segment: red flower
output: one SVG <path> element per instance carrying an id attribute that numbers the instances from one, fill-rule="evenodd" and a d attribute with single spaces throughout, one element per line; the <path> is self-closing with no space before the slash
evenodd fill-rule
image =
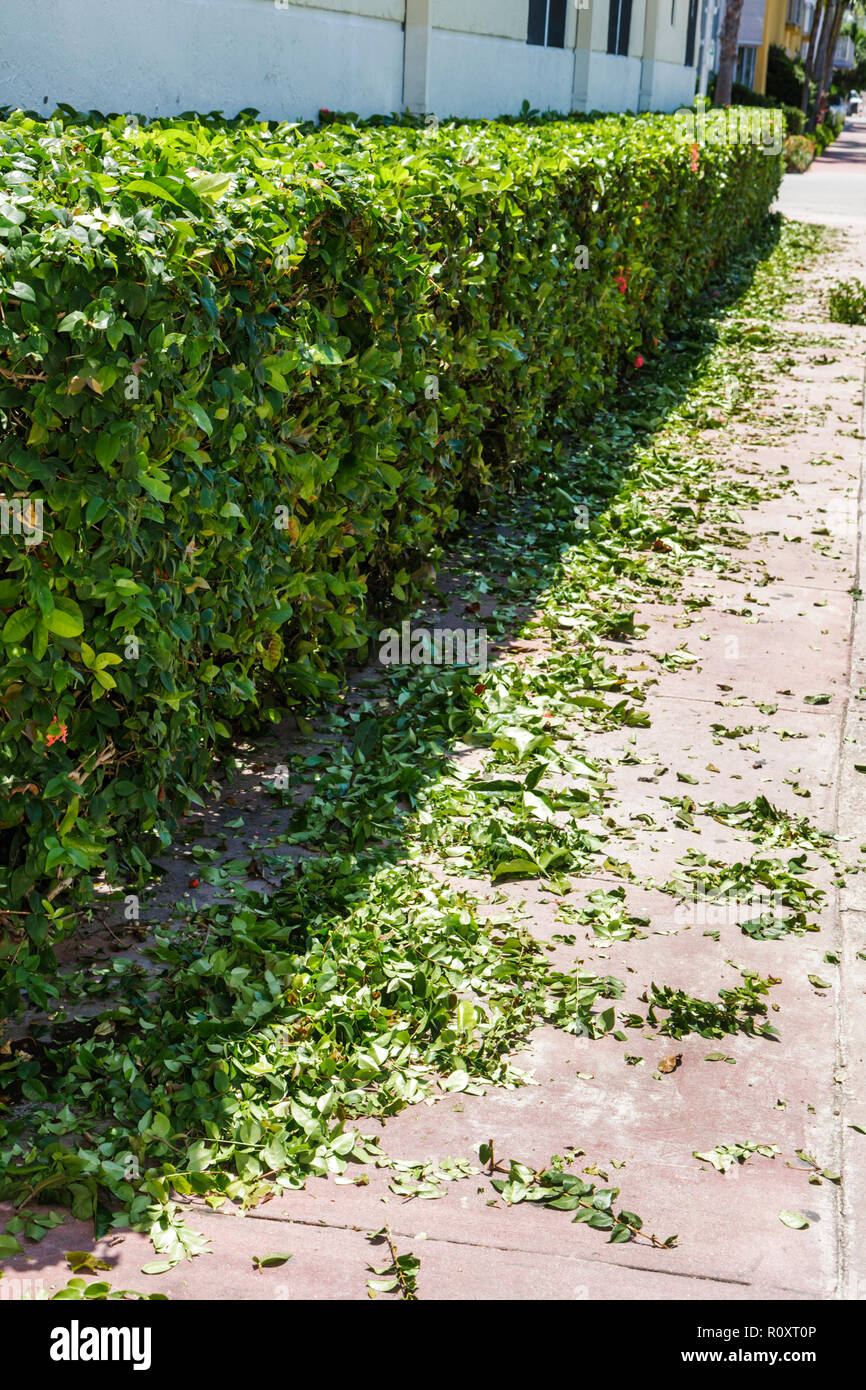
<path id="1" fill-rule="evenodd" d="M 635 368 L 641 368 L 644 364 L 645 359 L 639 354 L 636 358 L 634 364 Z"/>
<path id="2" fill-rule="evenodd" d="M 659 338 L 655 337 L 653 339 L 654 346 L 657 347 L 659 342 Z"/>
<path id="3" fill-rule="evenodd" d="M 191 878 L 188 885 L 192 888 L 199 886 L 200 880 L 197 878 Z"/>
<path id="4" fill-rule="evenodd" d="M 46 734 L 46 744 L 50 747 L 57 741 L 66 742 L 68 729 L 66 725 L 59 725 L 60 730 L 59 734 L 52 735 Z M 54 727 L 53 723 L 50 727 Z"/>
<path id="5" fill-rule="evenodd" d="M 693 143 L 690 149 L 690 167 L 692 172 L 697 172 L 699 165 L 699 148 L 697 143 Z"/>
<path id="6" fill-rule="evenodd" d="M 625 275 L 621 272 L 614 278 L 617 286 L 621 293 L 625 293 L 627 289 L 627 281 Z"/>

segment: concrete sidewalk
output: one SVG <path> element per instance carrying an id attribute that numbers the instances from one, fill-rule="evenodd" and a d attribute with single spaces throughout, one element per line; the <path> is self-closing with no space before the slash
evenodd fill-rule
<path id="1" fill-rule="evenodd" d="M 776 207 L 784 216 L 796 220 L 843 228 L 857 228 L 862 234 L 866 229 L 866 113 L 848 118 L 843 132 L 804 173 L 789 173 L 784 177 Z"/>
<path id="2" fill-rule="evenodd" d="M 473 1158 L 492 1135 L 498 1155 L 541 1167 L 572 1146 L 621 1189 L 620 1201 L 660 1237 L 679 1233 L 677 1249 L 607 1244 L 603 1234 L 529 1202 L 506 1209 L 483 1176 L 452 1184 L 441 1201 L 405 1200 L 389 1191 L 390 1170 L 368 1170 L 366 1186 L 315 1179 L 304 1190 L 268 1201 L 246 1215 L 191 1206 L 188 1221 L 211 1238 L 212 1252 L 154 1279 L 140 1273 L 154 1253 L 144 1237 L 125 1233 L 94 1243 L 85 1223 L 69 1222 L 6 1267 L 7 1277 L 36 1278 L 55 1288 L 69 1277 L 62 1251 L 92 1249 L 109 1262 L 111 1286 L 162 1291 L 174 1299 L 365 1299 L 369 1265 L 388 1261 L 364 1234 L 389 1222 L 396 1247 L 420 1257 L 419 1292 L 422 1299 L 826 1299 L 866 1297 L 866 1133 L 865 1056 L 866 876 L 856 878 L 839 902 L 826 867 L 820 932 L 774 940 L 749 940 L 735 923 L 678 917 L 674 898 L 647 884 L 665 882 L 690 847 L 731 863 L 754 850 L 739 831 L 708 820 L 699 843 L 666 797 L 734 803 L 761 796 L 828 831 L 866 842 L 866 664 L 866 627 L 854 593 L 866 585 L 862 511 L 865 329 L 827 324 L 822 307 L 827 284 L 864 272 L 862 246 L 841 237 L 837 251 L 799 275 L 788 318 L 781 326 L 786 354 L 744 329 L 738 359 L 761 419 L 732 417 L 724 430 L 703 429 L 695 445 L 715 455 L 719 480 L 777 480 L 786 487 L 730 522 L 738 569 L 721 579 L 695 565 L 676 604 L 646 603 L 635 617 L 647 633 L 608 646 L 607 659 L 656 680 L 647 693 L 648 727 L 592 734 L 575 725 L 583 749 L 607 763 L 615 795 L 607 814 L 635 831 L 627 855 L 637 882 L 625 884 L 629 910 L 650 919 L 644 939 L 608 942 L 581 932 L 570 944 L 553 896 L 537 882 L 508 883 L 502 890 L 516 912 L 520 903 L 555 965 L 614 974 L 628 982 L 622 1009 L 633 1009 L 652 980 L 709 1000 L 741 980 L 731 962 L 779 979 L 771 994 L 779 1041 L 738 1034 L 713 1042 L 693 1033 L 677 1042 L 630 1030 L 628 1040 L 580 1038 L 549 1027 L 537 1029 L 518 1063 L 534 1073 L 536 1085 L 483 1095 L 445 1094 L 379 1124 L 359 1122 L 393 1160 Z M 757 1157 L 723 1176 L 692 1153 L 746 1141 L 780 1146 L 776 1159 Z M 567 902 L 581 906 L 595 888 L 621 886 L 623 879 L 606 873 L 580 879 Z M 843 1180 L 812 1185 L 794 1150 L 805 1149 Z M 283 1267 L 256 1271 L 253 1260 L 274 1250 L 294 1255 Z M 664 658 L 686 644 L 700 659 L 677 669 Z M 804 1213 L 808 1229 L 789 1229 L 778 1217 L 785 1210 Z M 667 1052 L 683 1059 L 670 1074 L 652 1075 Z M 845 184 L 866 185 L 855 154 Z M 851 148 L 863 148 L 866 123 L 851 135 Z M 479 898 L 493 897 L 489 882 L 474 881 Z M 827 203 L 826 216 L 845 216 L 845 205 Z M 534 638 L 533 660 L 544 660 L 544 643 Z M 744 732 L 719 739 L 719 725 Z M 719 1051 L 733 1062 L 705 1060 Z"/>

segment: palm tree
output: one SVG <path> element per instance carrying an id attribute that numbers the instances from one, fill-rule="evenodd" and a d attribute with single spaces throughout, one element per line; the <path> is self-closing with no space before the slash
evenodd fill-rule
<path id="1" fill-rule="evenodd" d="M 815 98 L 809 125 L 814 130 L 821 102 L 832 80 L 832 66 L 835 50 L 849 0 L 818 0 L 813 20 L 806 63 L 801 105 L 801 109 L 806 113 L 809 103 L 810 84 L 814 81 L 816 85 Z"/>
<path id="2" fill-rule="evenodd" d="M 829 30 L 828 42 L 825 49 L 823 65 L 819 75 L 818 90 L 816 94 L 816 105 L 813 117 L 813 125 L 815 121 L 815 117 L 826 92 L 832 84 L 833 66 L 833 60 L 847 6 L 847 0 L 836 0 L 835 7 Z"/>
<path id="3" fill-rule="evenodd" d="M 736 63 L 740 22 L 743 6 L 743 0 L 728 0 L 720 41 L 720 49 L 719 64 L 716 81 L 714 103 L 718 106 L 730 105 L 733 76 Z"/>
<path id="4" fill-rule="evenodd" d="M 801 96 L 801 109 L 804 115 L 808 112 L 810 88 L 816 69 L 816 41 L 820 32 L 823 38 L 823 27 L 824 13 L 828 0 L 818 0 L 813 14 L 806 58 L 804 66 L 804 78 Z"/>

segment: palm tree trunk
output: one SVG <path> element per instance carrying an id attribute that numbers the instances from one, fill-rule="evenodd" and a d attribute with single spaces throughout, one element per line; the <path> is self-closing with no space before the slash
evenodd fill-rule
<path id="1" fill-rule="evenodd" d="M 829 36 L 824 55 L 824 61 L 821 69 L 816 101 L 815 115 L 816 117 L 822 100 L 832 83 L 833 59 L 846 8 L 846 0 L 836 0 L 835 10 L 829 30 Z"/>
<path id="2" fill-rule="evenodd" d="M 808 110 L 810 87 L 816 67 L 815 59 L 819 42 L 823 34 L 826 7 L 829 0 L 817 0 L 812 22 L 806 61 L 804 67 L 804 80 L 801 95 L 801 110 L 805 116 Z"/>
<path id="3" fill-rule="evenodd" d="M 732 83 L 737 54 L 740 22 L 743 6 L 743 0 L 728 0 L 720 41 L 720 57 L 715 89 L 714 102 L 715 106 L 726 106 L 730 104 Z"/>

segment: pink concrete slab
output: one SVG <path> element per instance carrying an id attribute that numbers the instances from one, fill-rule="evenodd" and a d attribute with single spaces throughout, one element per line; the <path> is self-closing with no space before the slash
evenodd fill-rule
<path id="1" fill-rule="evenodd" d="M 810 1298 L 809 1292 L 742 1282 L 730 1282 L 710 1277 L 692 1278 L 674 1275 L 652 1264 L 630 1267 L 606 1262 L 602 1256 L 582 1260 L 546 1253 L 495 1250 L 487 1247 L 463 1247 L 447 1242 L 430 1241 L 415 1248 L 422 1258 L 419 1286 L 420 1298 L 440 1300 L 507 1300 L 534 1301 L 540 1299 L 585 1301 L 604 1300 L 697 1301 L 716 1299 L 786 1300 Z"/>
<path id="2" fill-rule="evenodd" d="M 820 712 L 824 707 L 807 706 L 792 710 L 780 708 L 786 697 L 778 697 L 779 709 L 766 715 L 752 701 L 739 705 L 725 704 L 725 692 L 717 691 L 717 701 L 650 698 L 651 725 L 629 731 L 634 741 L 627 744 L 619 730 L 593 736 L 586 749 L 590 755 L 639 757 L 643 762 L 619 762 L 614 772 L 618 796 L 631 817 L 648 812 L 651 803 L 655 818 L 662 818 L 665 808 L 658 803 L 661 795 L 689 795 L 697 802 L 736 803 L 763 795 L 789 814 L 806 815 L 818 825 L 829 829 L 834 807 L 840 726 L 838 717 Z M 678 771 L 697 778 L 697 786 L 676 781 Z M 714 832 L 715 822 L 700 819 L 704 835 Z M 808 799 L 796 794 L 793 782 L 811 792 Z M 720 731 L 745 730 L 733 739 Z M 668 768 L 657 781 L 653 779 L 657 768 Z M 801 769 L 796 775 L 788 770 L 795 766 Z"/>
<path id="3" fill-rule="evenodd" d="M 703 630 L 709 641 L 701 643 L 700 670 L 693 667 L 672 672 L 661 666 L 657 667 L 655 693 L 661 697 L 675 695 L 693 699 L 713 694 L 722 686 L 748 698 L 771 702 L 780 694 L 789 708 L 808 709 L 804 697 L 829 694 L 831 700 L 819 707 L 830 713 L 840 710 L 847 690 L 844 673 L 847 656 L 847 639 L 838 628 L 837 635 L 826 635 L 826 611 L 808 605 L 786 619 L 753 624 L 733 616 L 708 612 Z M 643 640 L 645 658 L 651 662 L 653 651 L 662 652 L 669 646 L 660 625 L 654 625 Z"/>
<path id="4" fill-rule="evenodd" d="M 63 1255 L 66 1250 L 90 1250 L 111 1267 L 86 1276 L 90 1281 L 106 1280 L 112 1288 L 164 1293 L 171 1299 L 285 1300 L 316 1299 L 366 1299 L 367 1265 L 371 1258 L 378 1263 L 381 1252 L 366 1240 L 363 1232 L 337 1229 L 324 1232 L 308 1224 L 293 1226 L 255 1217 L 225 1216 L 203 1207 L 187 1207 L 188 1224 L 211 1240 L 211 1252 L 180 1263 L 164 1275 L 143 1275 L 141 1267 L 159 1260 L 145 1234 L 120 1232 L 94 1242 L 90 1225 L 75 1220 L 53 1230 L 37 1245 L 26 1243 L 28 1259 L 19 1256 L 4 1262 L 4 1281 L 18 1279 L 21 1293 L 62 1288 L 73 1275 Z M 291 1253 L 293 1258 L 281 1266 L 256 1270 L 253 1257 Z"/>

